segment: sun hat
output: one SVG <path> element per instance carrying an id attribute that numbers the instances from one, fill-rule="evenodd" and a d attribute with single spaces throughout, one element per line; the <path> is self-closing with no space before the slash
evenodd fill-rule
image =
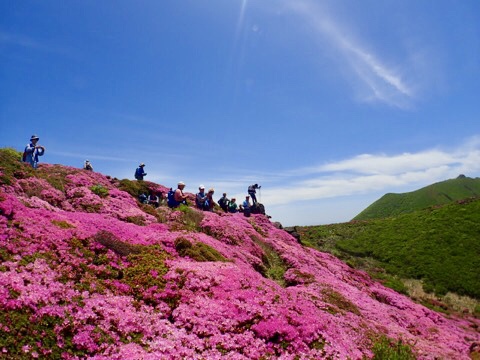
<path id="1" fill-rule="evenodd" d="M 178 184 L 178 186 L 183 185 L 185 185 L 185 183 L 181 181 L 179 181 Z"/>
<path id="2" fill-rule="evenodd" d="M 138 166 L 142 167 L 146 165 L 144 163 L 139 163 L 141 164 Z"/>
<path id="3" fill-rule="evenodd" d="M 202 183 L 199 187 L 199 189 L 205 189 L 205 187 Z"/>
<path id="4" fill-rule="evenodd" d="M 30 140 L 39 140 L 39 137 L 36 135 L 32 135 Z"/>

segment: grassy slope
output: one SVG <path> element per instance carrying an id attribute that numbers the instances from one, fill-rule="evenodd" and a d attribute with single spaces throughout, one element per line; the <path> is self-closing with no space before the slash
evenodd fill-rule
<path id="1" fill-rule="evenodd" d="M 400 194 L 388 193 L 372 204 L 355 217 L 353 220 L 365 220 L 379 218 L 384 218 L 414 211 L 426 208 L 430 206 L 448 204 L 461 199 L 480 195 L 480 178 L 459 177 L 430 185 L 421 189 L 412 192 Z"/>
<path id="2" fill-rule="evenodd" d="M 480 199 L 476 198 L 447 205 L 442 207 L 432 208 L 385 219 L 310 227 L 299 228 L 302 242 L 333 254 L 348 261 L 351 265 L 356 267 L 360 264 L 369 271 L 378 266 L 390 273 L 403 278 L 423 279 L 425 290 L 442 295 L 448 291 L 480 299 Z"/>

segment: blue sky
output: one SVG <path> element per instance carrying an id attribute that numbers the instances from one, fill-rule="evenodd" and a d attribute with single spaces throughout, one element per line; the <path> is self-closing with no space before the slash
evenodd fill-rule
<path id="1" fill-rule="evenodd" d="M 147 179 L 171 187 L 184 180 L 188 192 L 196 192 L 199 184 L 215 188 L 219 198 L 223 191 L 242 199 L 249 183 L 263 185 L 259 195 L 272 219 L 286 225 L 309 225 L 348 221 L 385 193 L 409 191 L 463 174 L 472 177 L 480 177 L 480 0 L 361 0 L 322 1 L 284 0 L 40 1 L 0 1 L 0 145 L 23 149 L 32 134 L 38 134 L 47 151 L 41 161 L 80 167 L 89 158 L 96 171 L 119 178 L 131 178 L 138 163 L 146 162 Z"/>

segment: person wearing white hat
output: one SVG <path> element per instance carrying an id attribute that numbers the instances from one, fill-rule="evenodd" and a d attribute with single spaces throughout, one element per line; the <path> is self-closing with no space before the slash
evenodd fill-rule
<path id="1" fill-rule="evenodd" d="M 138 180 L 143 180 L 144 176 L 148 175 L 146 174 L 144 170 L 145 164 L 143 163 L 142 162 L 136 170 L 135 173 L 135 178 Z"/>
<path id="2" fill-rule="evenodd" d="M 204 185 L 200 185 L 199 187 L 199 191 L 196 195 L 196 207 L 202 210 L 208 210 L 207 198 L 207 194 L 205 192 L 205 187 Z"/>
<path id="3" fill-rule="evenodd" d="M 39 138 L 37 135 L 32 135 L 30 141 L 30 143 L 25 147 L 22 159 L 22 161 L 28 163 L 35 169 L 37 168 L 38 164 L 38 158 L 39 156 L 43 156 L 46 148 L 40 145 L 37 145 Z"/>
<path id="4" fill-rule="evenodd" d="M 174 201 L 176 202 L 176 206 L 180 205 L 181 204 L 186 204 L 187 194 L 186 196 L 183 192 L 183 190 L 185 187 L 186 186 L 184 182 L 180 181 L 179 183 L 178 181 L 177 189 L 175 190 L 174 197 Z"/>

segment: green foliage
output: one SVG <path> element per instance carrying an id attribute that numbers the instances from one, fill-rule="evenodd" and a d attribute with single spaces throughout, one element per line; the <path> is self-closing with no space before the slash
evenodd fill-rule
<path id="1" fill-rule="evenodd" d="M 377 271 L 374 270 L 368 271 L 369 275 L 373 278 L 380 281 L 383 285 L 392 289 L 401 294 L 408 295 L 408 290 L 404 283 L 396 276 L 380 270 L 384 269 L 378 269 L 381 271 Z"/>
<path id="2" fill-rule="evenodd" d="M 107 197 L 109 194 L 109 193 L 108 189 L 103 186 L 99 184 L 98 184 L 91 187 L 90 188 L 91 191 L 100 197 L 103 198 Z"/>
<path id="3" fill-rule="evenodd" d="M 136 216 L 128 216 L 126 219 L 127 222 L 135 224 L 139 226 L 145 226 L 145 220 L 143 216 L 138 215 Z"/>
<path id="4" fill-rule="evenodd" d="M 155 208 L 151 205 L 145 204 L 140 204 L 140 208 L 146 213 L 153 216 L 157 219 L 158 222 L 162 223 L 166 223 L 167 221 L 167 215 L 170 211 L 170 209 L 165 207 L 161 207 Z"/>
<path id="5" fill-rule="evenodd" d="M 158 245 L 144 246 L 140 253 L 133 253 L 127 256 L 127 259 L 130 265 L 124 270 L 124 276 L 122 282 L 130 286 L 134 293 L 134 297 L 149 304 L 156 304 L 157 302 L 154 297 L 154 292 L 146 291 L 149 289 L 153 289 L 160 290 L 164 288 L 166 282 L 163 276 L 168 272 L 168 268 L 165 263 L 168 258 L 168 254 Z"/>
<path id="6" fill-rule="evenodd" d="M 177 208 L 182 214 L 180 221 L 180 229 L 191 231 L 195 231 L 199 232 L 203 230 L 200 225 L 204 217 L 203 212 L 192 208 L 182 204 Z"/>
<path id="7" fill-rule="evenodd" d="M 45 351 L 50 359 L 58 359 L 62 358 L 62 353 L 75 354 L 76 350 L 73 348 L 71 340 L 72 338 L 71 334 L 62 334 L 66 340 L 61 349 L 57 343 L 57 335 L 54 327 L 64 320 L 54 316 L 45 315 L 41 316 L 36 316 L 27 308 L 19 308 L 21 309 L 8 310 L 0 312 L 0 322 L 3 326 L 0 329 L 0 349 L 6 349 L 7 353 L 2 355 L 10 359 L 33 359 L 32 354 L 37 353 L 41 358 Z M 29 352 L 22 350 L 23 347 L 27 347 Z"/>
<path id="8" fill-rule="evenodd" d="M 328 304 L 328 311 L 334 314 L 339 313 L 350 312 L 360 316 L 361 314 L 357 306 L 351 302 L 345 297 L 331 288 L 324 288 L 322 291 L 322 297 L 324 302 Z"/>
<path id="9" fill-rule="evenodd" d="M 478 318 L 480 318 L 480 304 L 477 304 L 475 307 L 474 312 L 474 316 Z"/>
<path id="10" fill-rule="evenodd" d="M 199 242 L 193 244 L 188 240 L 182 237 L 180 237 L 175 240 L 175 247 L 180 256 L 184 257 L 188 257 L 194 260 L 201 262 L 212 261 L 216 261 L 227 262 L 228 260 L 218 251 L 212 247 L 206 244 Z"/>
<path id="11" fill-rule="evenodd" d="M 252 236 L 252 240 L 263 250 L 262 259 L 263 267 L 255 269 L 258 271 L 264 276 L 275 281 L 284 288 L 287 285 L 285 280 L 284 275 L 288 267 L 279 254 L 272 245 L 265 242 L 256 236 Z"/>
<path id="12" fill-rule="evenodd" d="M 39 167 L 34 173 L 34 175 L 39 178 L 46 180 L 50 185 L 60 191 L 65 192 L 65 186 L 67 182 L 66 176 L 77 173 L 82 170 L 78 169 L 70 168 L 60 165 L 54 165 L 46 169 Z"/>
<path id="13" fill-rule="evenodd" d="M 134 181 L 126 179 L 122 179 L 124 180 L 120 180 L 119 189 L 127 192 L 136 199 L 143 193 L 148 194 L 149 190 L 148 182 L 142 181 Z"/>
<path id="14" fill-rule="evenodd" d="M 121 256 L 127 256 L 131 254 L 139 254 L 142 250 L 142 246 L 130 244 L 122 241 L 117 238 L 111 233 L 107 231 L 101 230 L 94 235 L 93 240 L 98 243 L 111 250 L 117 254 Z"/>
<path id="15" fill-rule="evenodd" d="M 470 199 L 437 208 L 432 208 L 384 219 L 313 227 L 300 228 L 301 238 L 323 251 L 329 251 L 343 259 L 350 259 L 350 264 L 357 265 L 361 264 L 370 270 L 380 274 L 384 271 L 399 278 L 422 279 L 426 290 L 442 295 L 448 291 L 480 299 L 480 279 L 477 272 L 480 267 L 480 243 L 478 239 L 480 232 L 480 199 Z M 397 281 L 387 278 L 386 284 L 402 291 Z"/>
<path id="16" fill-rule="evenodd" d="M 74 228 L 76 226 L 74 226 L 66 221 L 53 220 L 50 222 L 56 226 L 62 229 Z"/>
<path id="17" fill-rule="evenodd" d="M 416 358 L 411 348 L 408 344 L 404 344 L 402 340 L 394 340 L 389 338 L 385 336 L 381 336 L 380 338 L 375 341 L 373 346 L 372 351 L 374 355 L 372 360 L 415 360 Z"/>
<path id="18" fill-rule="evenodd" d="M 449 204 L 458 200 L 465 199 L 471 197 L 478 197 L 480 194 L 480 178 L 470 178 L 460 177 L 433 184 L 418 190 L 409 193 L 397 194 L 390 193 L 385 195 L 381 198 L 372 204 L 355 217 L 353 220 L 364 220 L 389 217 L 424 209 L 428 207 Z"/>
<path id="19" fill-rule="evenodd" d="M 29 165 L 21 161 L 22 153 L 19 152 L 11 148 L 2 148 L 0 151 L 0 184 L 12 185 L 14 178 L 27 178 L 32 176 L 35 170 Z"/>

